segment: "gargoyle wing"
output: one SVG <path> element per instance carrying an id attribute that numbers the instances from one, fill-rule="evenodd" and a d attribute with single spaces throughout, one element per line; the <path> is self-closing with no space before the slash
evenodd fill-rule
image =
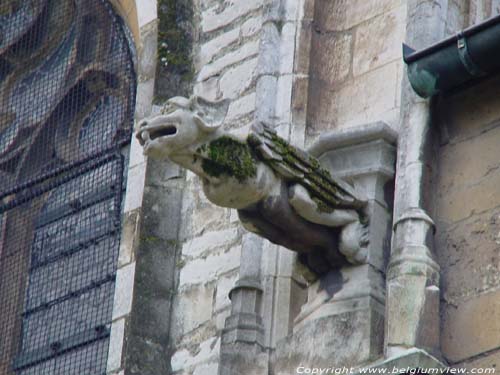
<path id="1" fill-rule="evenodd" d="M 297 148 L 291 145 L 285 140 L 277 135 L 276 131 L 264 124 L 257 123 L 253 125 L 248 137 L 248 143 L 255 151 L 258 156 L 284 179 L 293 183 L 298 183 L 305 187 L 309 192 L 312 198 L 317 202 L 320 209 L 361 209 L 366 205 L 366 201 L 359 198 L 353 188 L 345 182 L 331 175 L 326 169 L 322 168 L 319 162 L 316 158 Z"/>

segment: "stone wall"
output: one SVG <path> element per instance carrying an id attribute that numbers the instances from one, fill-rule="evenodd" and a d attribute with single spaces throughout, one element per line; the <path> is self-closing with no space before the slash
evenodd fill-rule
<path id="1" fill-rule="evenodd" d="M 401 80 L 403 72 L 401 45 L 405 34 L 406 6 L 405 2 L 394 0 L 362 0 L 356 1 L 332 0 L 317 0 L 315 7 L 315 20 L 312 31 L 312 44 L 310 60 L 310 72 L 308 118 L 308 134 L 314 137 L 323 131 L 353 126 L 375 121 L 384 121 L 394 128 L 398 127 Z"/>
<path id="2" fill-rule="evenodd" d="M 238 221 L 236 211 L 217 207 L 208 201 L 204 195 L 199 178 L 188 171 L 182 196 L 181 225 L 179 236 L 180 256 L 177 262 L 178 282 L 173 307 L 171 339 L 172 350 L 171 369 L 173 374 L 217 374 L 219 362 L 221 340 L 220 335 L 230 311 L 229 292 L 238 278 L 243 230 Z M 230 100 L 226 128 L 240 128 L 252 122 L 255 106 L 257 77 L 256 72 L 258 59 L 263 2 L 259 0 L 227 2 L 203 0 L 198 2 L 197 22 L 199 26 L 193 59 L 195 71 L 194 84 L 194 93 L 211 100 L 226 98 Z"/>
<path id="3" fill-rule="evenodd" d="M 500 115 L 498 95 L 498 78 L 447 97 L 439 105 L 441 143 L 438 160 L 439 174 L 436 182 L 435 215 L 437 226 L 436 245 L 442 270 L 443 303 L 442 308 L 442 353 L 451 364 L 484 367 L 499 364 L 500 328 L 497 317 L 500 313 L 499 297 L 500 283 L 500 236 L 499 232 L 500 212 L 499 168 L 500 152 L 498 141 L 500 134 Z"/>

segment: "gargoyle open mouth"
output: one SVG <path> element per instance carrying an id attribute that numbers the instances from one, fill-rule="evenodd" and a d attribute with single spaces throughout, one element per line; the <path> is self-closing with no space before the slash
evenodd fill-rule
<path id="1" fill-rule="evenodd" d="M 154 129 L 150 129 L 149 132 L 149 136 L 151 140 L 153 140 L 160 137 L 167 136 L 171 136 L 176 134 L 177 130 L 176 126 L 172 125 L 166 125 L 168 126 L 164 126 Z"/>

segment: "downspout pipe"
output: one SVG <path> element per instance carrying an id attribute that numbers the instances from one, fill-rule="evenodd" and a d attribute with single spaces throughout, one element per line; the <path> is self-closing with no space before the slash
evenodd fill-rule
<path id="1" fill-rule="evenodd" d="M 399 138 L 395 192 L 393 233 L 390 257 L 386 272 L 386 285 L 387 291 L 385 329 L 385 356 L 390 359 L 417 348 L 436 357 L 440 358 L 439 315 L 439 267 L 435 259 L 433 248 L 434 223 L 426 210 L 429 204 L 425 190 L 426 183 L 429 179 L 429 171 L 432 167 L 433 142 L 431 122 L 431 101 L 417 96 L 407 76 L 402 82 Z M 438 41 L 444 36 L 448 0 L 407 0 L 406 40 L 411 44 L 422 48 Z"/>
<path id="2" fill-rule="evenodd" d="M 447 38 L 419 51 L 415 51 L 407 45 L 403 43 L 403 57 L 408 69 L 408 77 L 412 87 L 419 96 L 427 98 L 437 94 L 449 91 L 464 85 L 471 81 L 500 71 L 500 14 L 462 31 L 451 37 Z"/>

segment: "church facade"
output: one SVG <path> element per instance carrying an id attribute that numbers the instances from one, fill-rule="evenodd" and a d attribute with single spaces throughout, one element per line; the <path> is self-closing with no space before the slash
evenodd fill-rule
<path id="1" fill-rule="evenodd" d="M 500 2 L 493 0 L 191 0 L 28 0 L 9 0 L 0 6 L 0 59 L 0 300 L 0 332 L 0 375 L 26 374 L 193 375 L 361 373 L 368 368 L 403 373 L 435 369 L 493 373 L 500 362 L 500 168 L 500 115 L 494 45 L 500 38 Z M 237 210 L 214 205 L 205 195 L 202 179 L 171 161 L 146 157 L 135 134 L 142 122 L 162 113 L 166 100 L 175 95 L 228 103 L 221 127 L 230 134 L 249 134 L 256 124 L 264 124 L 283 140 L 313 156 L 330 175 L 348 184 L 363 200 L 364 256 L 324 262 L 287 249 L 245 229 Z M 283 231 L 285 236 L 300 238 L 302 234 Z M 341 241 L 340 231 L 332 228 L 333 237 Z"/>

